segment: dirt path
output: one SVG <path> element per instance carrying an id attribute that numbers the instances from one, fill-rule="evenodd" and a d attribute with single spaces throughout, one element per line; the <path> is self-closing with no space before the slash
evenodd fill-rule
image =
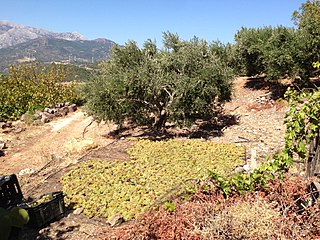
<path id="1" fill-rule="evenodd" d="M 19 179 L 24 195 L 36 197 L 46 192 L 61 190 L 59 180 L 63 173 L 67 171 L 71 165 L 88 158 L 107 159 L 123 159 L 128 157 L 125 150 L 130 144 L 125 140 L 117 140 L 105 137 L 106 134 L 115 129 L 115 126 L 104 124 L 99 125 L 90 118 L 85 116 L 83 112 L 78 111 L 63 118 L 58 119 L 42 126 L 27 126 L 25 131 L 18 133 L 0 133 L 0 137 L 8 142 L 8 148 L 5 156 L 0 157 L 0 174 L 20 174 Z M 246 146 L 249 154 L 252 148 L 256 150 L 261 159 L 281 148 L 284 144 L 283 139 L 284 131 L 283 118 L 287 107 L 278 104 L 268 105 L 260 104 L 256 99 L 269 93 L 268 89 L 254 90 L 248 87 L 248 80 L 244 78 L 238 78 L 235 82 L 235 91 L 231 102 L 225 104 L 225 113 L 239 116 L 239 124 L 228 127 L 223 130 L 222 137 L 209 137 L 209 141 L 222 142 L 234 142 Z M 96 219 L 89 219 L 84 216 L 68 212 L 64 218 L 51 224 L 46 228 L 39 230 L 26 229 L 15 239 L 69 239 L 73 240 L 80 239 L 104 239 L 98 232 L 106 232 L 109 227 L 104 220 Z M 32 172 L 32 174 L 22 174 Z"/>
<path id="2" fill-rule="evenodd" d="M 31 197 L 36 198 L 45 193 L 59 191 L 62 189 L 60 182 L 60 178 L 70 167 L 95 150 L 108 155 L 105 147 L 114 148 L 112 143 L 116 140 L 106 138 L 104 135 L 115 129 L 115 126 L 101 123 L 92 122 L 92 118 L 86 116 L 83 112 L 78 110 L 77 112 L 70 114 L 66 117 L 57 119 L 41 126 L 26 126 L 19 122 L 14 123 L 14 126 L 27 130 L 17 133 L 14 131 L 10 132 L 0 133 L 0 139 L 7 142 L 8 147 L 5 151 L 5 156 L 0 158 L 0 174 L 8 175 L 14 173 L 18 176 L 20 185 L 25 198 Z M 26 228 L 13 238 L 30 240 L 33 239 L 88 239 L 88 235 L 90 231 L 94 232 L 101 225 L 107 227 L 105 223 L 95 219 L 89 219 L 83 215 L 76 215 L 71 213 L 67 213 L 65 218 L 55 222 L 43 229 L 32 229 Z"/>
<path id="3" fill-rule="evenodd" d="M 70 114 L 66 117 L 57 119 L 41 126 L 26 126 L 26 130 L 18 134 L 13 133 L 3 134 L 0 137 L 8 142 L 8 148 L 5 156 L 0 158 L 0 172 L 7 175 L 14 173 L 20 176 L 22 183 L 21 183 L 23 190 L 27 190 L 23 183 L 23 177 L 24 173 L 33 173 L 32 176 L 43 175 L 46 171 L 66 167 L 91 149 L 105 146 L 113 140 L 106 139 L 103 135 L 109 132 L 112 126 L 105 124 L 98 125 L 96 122 L 91 123 L 92 119 L 85 116 L 83 112 L 79 111 Z"/>
<path id="4" fill-rule="evenodd" d="M 259 104 L 261 97 L 272 95 L 272 93 L 267 89 L 254 90 L 245 86 L 249 84 L 247 78 L 238 78 L 235 82 L 235 89 L 232 99 L 232 101 L 225 104 L 225 110 L 226 114 L 239 115 L 239 124 L 225 128 L 221 137 L 211 139 L 212 141 L 219 142 L 231 142 L 238 143 L 247 147 L 247 151 L 249 152 L 253 149 L 257 150 L 257 154 L 261 159 L 281 149 L 284 145 L 284 139 L 285 127 L 283 123 L 285 113 L 288 109 L 288 106 L 280 101 L 277 102 L 273 100 L 267 101 L 267 104 Z"/>

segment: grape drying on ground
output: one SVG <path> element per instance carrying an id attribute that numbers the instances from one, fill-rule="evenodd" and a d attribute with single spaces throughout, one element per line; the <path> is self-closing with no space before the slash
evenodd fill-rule
<path id="1" fill-rule="evenodd" d="M 108 218 L 115 214 L 121 214 L 125 220 L 129 220 L 138 216 L 147 210 L 163 197 L 175 189 L 175 195 L 186 191 L 186 181 L 190 179 L 196 179 L 201 180 L 207 178 L 210 170 L 224 176 L 229 175 L 236 166 L 243 164 L 244 148 L 233 144 L 221 144 L 204 141 L 192 140 L 187 141 L 177 140 L 159 141 L 141 140 L 134 143 L 133 147 L 128 150 L 130 157 L 130 161 L 118 160 L 113 161 L 91 160 L 79 164 L 73 168 L 70 172 L 63 176 L 62 181 L 67 203 L 75 207 L 80 207 L 84 208 L 84 212 L 88 217 L 98 216 Z"/>

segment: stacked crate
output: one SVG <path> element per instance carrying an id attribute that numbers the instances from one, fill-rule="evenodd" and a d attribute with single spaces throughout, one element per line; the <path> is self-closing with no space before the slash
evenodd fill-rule
<path id="1" fill-rule="evenodd" d="M 28 212 L 30 220 L 27 225 L 28 227 L 39 228 L 44 226 L 50 222 L 63 216 L 65 212 L 64 200 L 62 192 L 56 192 L 44 194 L 40 199 L 44 197 L 48 198 L 50 200 L 37 204 L 37 201 L 32 202 L 28 202 L 24 201 L 23 195 L 17 178 L 15 174 L 6 176 L 0 176 L 0 207 L 9 210 L 14 207 L 19 207 L 24 209 Z"/>

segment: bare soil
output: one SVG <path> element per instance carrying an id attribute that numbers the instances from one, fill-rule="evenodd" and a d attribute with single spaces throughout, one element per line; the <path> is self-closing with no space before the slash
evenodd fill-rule
<path id="1" fill-rule="evenodd" d="M 126 135 L 112 137 L 112 133 L 117 127 L 113 125 L 104 123 L 98 124 L 80 110 L 74 113 L 41 126 L 26 126 L 20 122 L 13 123 L 15 127 L 21 131 L 6 131 L 0 132 L 0 138 L 6 142 L 8 147 L 5 151 L 5 155 L 0 158 L 0 174 L 8 175 L 13 173 L 17 174 L 25 198 L 36 198 L 47 192 L 61 191 L 60 177 L 73 166 L 82 161 L 89 159 L 102 159 L 111 161 L 117 159 L 129 159 L 125 149 L 130 148 L 130 141 L 126 140 Z M 276 96 L 281 92 L 281 87 L 271 88 L 265 85 L 258 79 L 251 80 L 246 78 L 238 78 L 235 82 L 234 94 L 231 101 L 224 105 L 224 115 L 233 120 L 227 124 L 218 128 L 207 128 L 205 137 L 208 141 L 237 143 L 246 146 L 248 157 L 254 148 L 260 160 L 282 148 L 284 144 L 284 134 L 285 128 L 283 122 L 284 115 L 288 107 L 286 103 L 281 101 L 276 101 Z M 64 218 L 60 219 L 41 229 L 24 229 L 14 236 L 13 239 L 69 239 L 73 240 L 82 239 L 103 239 L 110 228 L 105 219 L 93 218 L 89 219 L 82 214 L 76 214 L 69 209 Z M 257 97 L 272 94 L 272 99 L 264 103 L 258 102 Z M 202 134 L 198 136 L 193 134 L 185 135 L 181 134 L 178 136 L 187 138 L 194 137 L 202 138 Z M 139 135 L 143 129 L 137 129 L 130 132 L 130 136 Z"/>

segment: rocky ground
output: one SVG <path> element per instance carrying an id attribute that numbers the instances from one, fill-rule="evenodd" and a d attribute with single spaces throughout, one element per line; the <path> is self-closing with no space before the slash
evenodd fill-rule
<path id="1" fill-rule="evenodd" d="M 7 175 L 13 173 L 17 174 L 25 197 L 37 197 L 44 193 L 61 190 L 59 179 L 66 171 L 79 162 L 89 159 L 127 159 L 126 149 L 131 145 L 125 138 L 111 138 L 109 132 L 115 130 L 114 125 L 93 122 L 91 118 L 86 116 L 82 111 L 78 111 L 40 126 L 26 126 L 22 123 L 14 123 L 14 127 L 0 132 L 0 140 L 6 142 L 6 148 L 2 149 L 5 155 L 0 157 L 0 173 Z M 268 156 L 282 148 L 284 144 L 284 134 L 285 128 L 283 124 L 284 115 L 288 107 L 286 103 L 275 99 L 282 87 L 271 88 L 261 83 L 259 79 L 238 78 L 235 83 L 234 93 L 231 101 L 225 104 L 224 111 L 228 123 L 219 130 L 214 129 L 206 138 L 210 141 L 221 142 L 232 142 L 246 146 L 248 159 L 253 152 L 256 152 L 258 160 L 264 160 Z M 62 219 L 54 222 L 42 229 L 24 229 L 13 239 L 103 239 L 110 226 L 105 220 L 96 218 L 90 219 L 81 214 L 81 208 L 76 211 L 68 211 Z"/>
<path id="2" fill-rule="evenodd" d="M 236 80 L 234 95 L 231 102 L 225 103 L 225 114 L 235 115 L 239 117 L 239 123 L 228 127 L 223 130 L 223 136 L 211 139 L 212 141 L 223 142 L 234 142 L 246 146 L 248 154 L 252 149 L 256 150 L 257 154 L 261 159 L 278 151 L 284 146 L 284 137 L 285 127 L 283 123 L 285 113 L 288 109 L 288 105 L 283 101 L 277 99 L 275 91 L 270 91 L 270 87 L 263 87 L 256 89 L 248 87 L 250 81 L 260 81 L 258 80 L 248 80 L 245 78 L 240 78 Z"/>

